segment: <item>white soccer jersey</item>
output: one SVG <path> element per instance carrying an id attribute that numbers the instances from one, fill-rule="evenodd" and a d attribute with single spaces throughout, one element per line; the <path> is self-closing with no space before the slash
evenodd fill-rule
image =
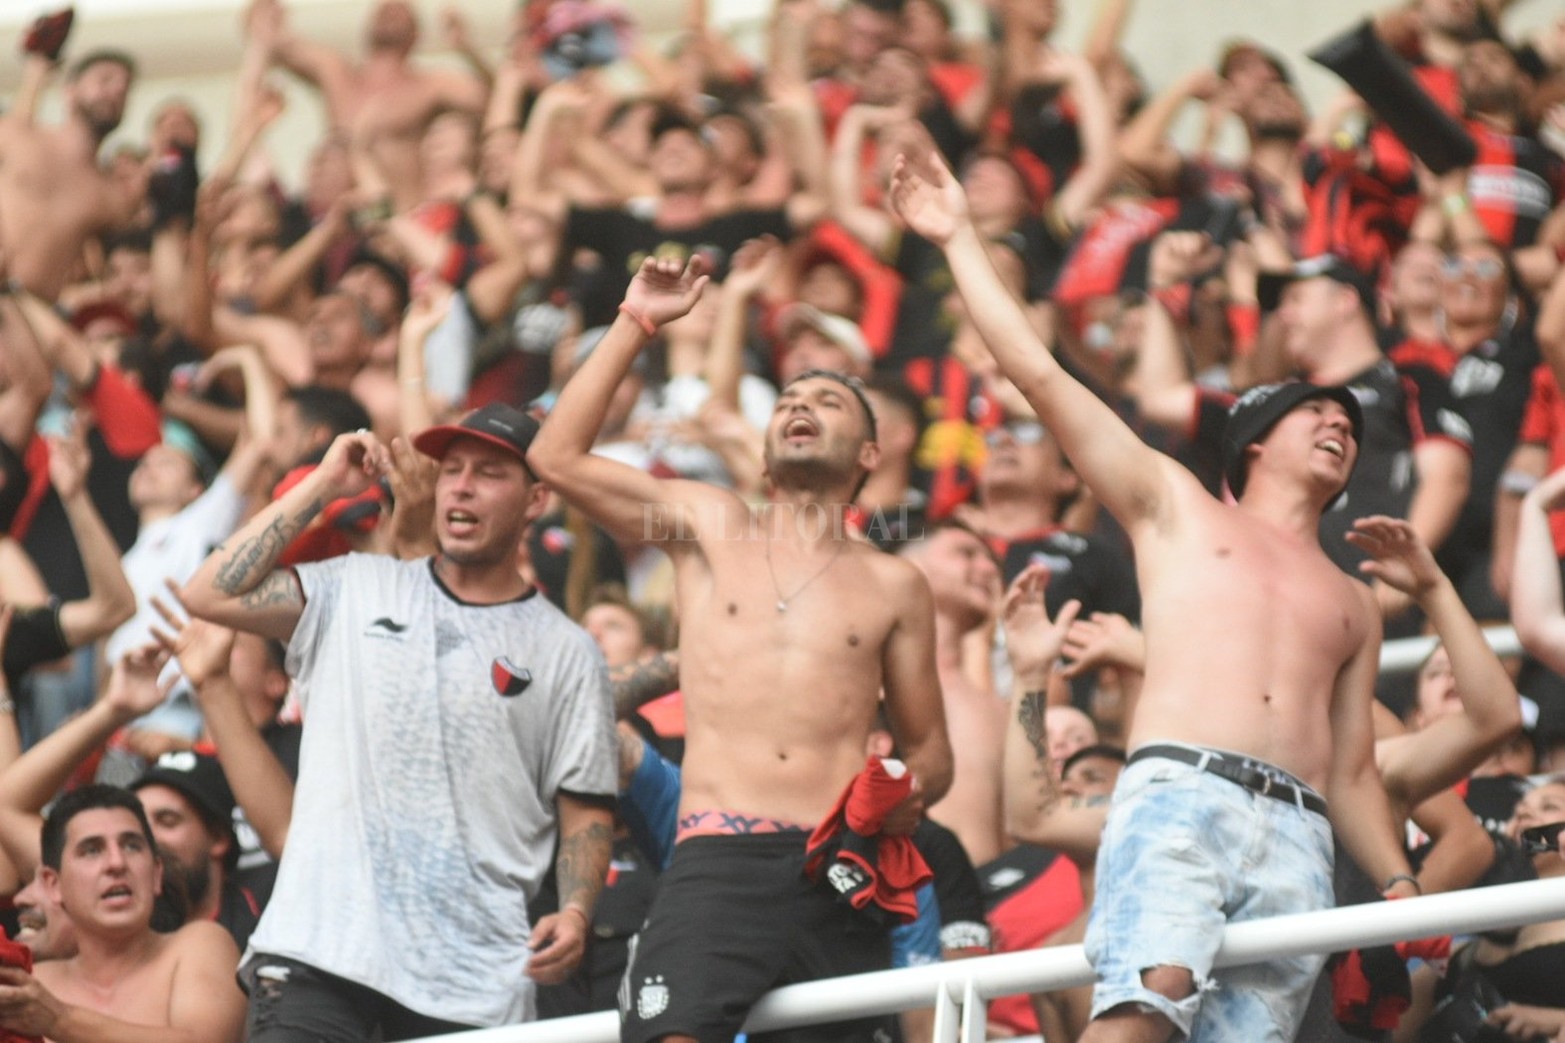
<path id="1" fill-rule="evenodd" d="M 292 822 L 272 899 L 250 943 L 250 951 L 289 957 L 372 989 L 419 1013 L 454 1022 L 490 1027 L 533 1017 L 533 988 L 525 973 L 530 926 L 527 908 L 550 864 L 556 840 L 555 794 L 614 795 L 616 784 L 612 711 L 604 663 L 591 638 L 540 595 L 493 607 L 460 602 L 435 579 L 430 559 L 404 563 L 382 556 L 356 554 L 297 569 L 307 603 L 288 649 L 288 672 L 296 679 L 306 718 Z"/>

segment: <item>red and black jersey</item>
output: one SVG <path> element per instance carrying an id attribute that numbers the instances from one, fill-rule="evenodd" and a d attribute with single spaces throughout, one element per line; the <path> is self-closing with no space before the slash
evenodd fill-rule
<path id="1" fill-rule="evenodd" d="M 1474 211 L 1491 239 L 1507 248 L 1525 247 L 1536 241 L 1540 227 L 1565 194 L 1565 161 L 1533 137 L 1502 133 L 1470 120 L 1466 126 L 1478 147 L 1478 155 L 1468 174 L 1468 192 Z"/>
<path id="2" fill-rule="evenodd" d="M 1531 390 L 1518 439 L 1518 443 L 1544 447 L 1548 453 L 1548 473 L 1565 465 L 1565 398 L 1550 366 L 1541 363 L 1533 372 Z M 1557 555 L 1565 555 L 1565 513 L 1550 511 L 1549 522 Z"/>

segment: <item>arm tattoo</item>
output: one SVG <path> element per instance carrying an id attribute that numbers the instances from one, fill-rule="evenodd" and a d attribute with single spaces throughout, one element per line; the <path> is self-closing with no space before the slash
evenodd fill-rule
<path id="1" fill-rule="evenodd" d="M 572 903 L 580 905 L 585 910 L 592 910 L 606 879 L 612 849 L 613 835 L 611 826 L 599 821 L 593 822 L 561 839 L 556 864 L 557 884 L 561 909 Z"/>
<path id="2" fill-rule="evenodd" d="M 1048 765 L 1047 738 L 1045 724 L 1046 692 L 1024 692 L 1019 698 L 1017 706 L 1018 721 L 1025 737 L 1040 763 Z"/>
<path id="3" fill-rule="evenodd" d="M 291 571 L 273 571 L 255 587 L 241 597 L 240 604 L 244 609 L 254 611 L 281 606 L 293 608 L 303 608 L 304 601 L 295 576 Z"/>
<path id="4" fill-rule="evenodd" d="M 258 581 L 258 577 L 269 573 L 283 550 L 309 523 L 324 507 L 324 501 L 318 498 L 287 519 L 279 515 L 258 534 L 243 541 L 218 571 L 212 585 L 223 594 L 233 596 L 249 591 Z"/>
<path id="5" fill-rule="evenodd" d="M 611 689 L 617 718 L 627 717 L 644 704 L 676 690 L 679 685 L 678 651 L 660 653 L 650 660 L 623 665 L 610 672 Z"/>

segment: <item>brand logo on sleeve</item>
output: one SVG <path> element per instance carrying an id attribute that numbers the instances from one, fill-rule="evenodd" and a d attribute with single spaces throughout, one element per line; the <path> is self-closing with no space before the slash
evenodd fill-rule
<path id="1" fill-rule="evenodd" d="M 511 697 L 519 695 L 532 683 L 533 678 L 530 670 L 513 665 L 505 656 L 498 656 L 491 663 L 491 680 L 494 688 L 500 696 Z"/>

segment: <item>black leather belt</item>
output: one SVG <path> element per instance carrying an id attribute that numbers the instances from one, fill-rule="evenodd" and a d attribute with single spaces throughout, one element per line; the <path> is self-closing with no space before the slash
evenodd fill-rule
<path id="1" fill-rule="evenodd" d="M 1296 805 L 1324 816 L 1327 812 L 1326 802 L 1319 794 L 1301 785 L 1278 778 L 1272 773 L 1252 766 L 1241 760 L 1231 759 L 1220 753 L 1167 744 L 1154 744 L 1140 747 L 1128 758 L 1127 765 L 1146 758 L 1157 757 L 1193 766 L 1243 787 L 1258 794 Z"/>

